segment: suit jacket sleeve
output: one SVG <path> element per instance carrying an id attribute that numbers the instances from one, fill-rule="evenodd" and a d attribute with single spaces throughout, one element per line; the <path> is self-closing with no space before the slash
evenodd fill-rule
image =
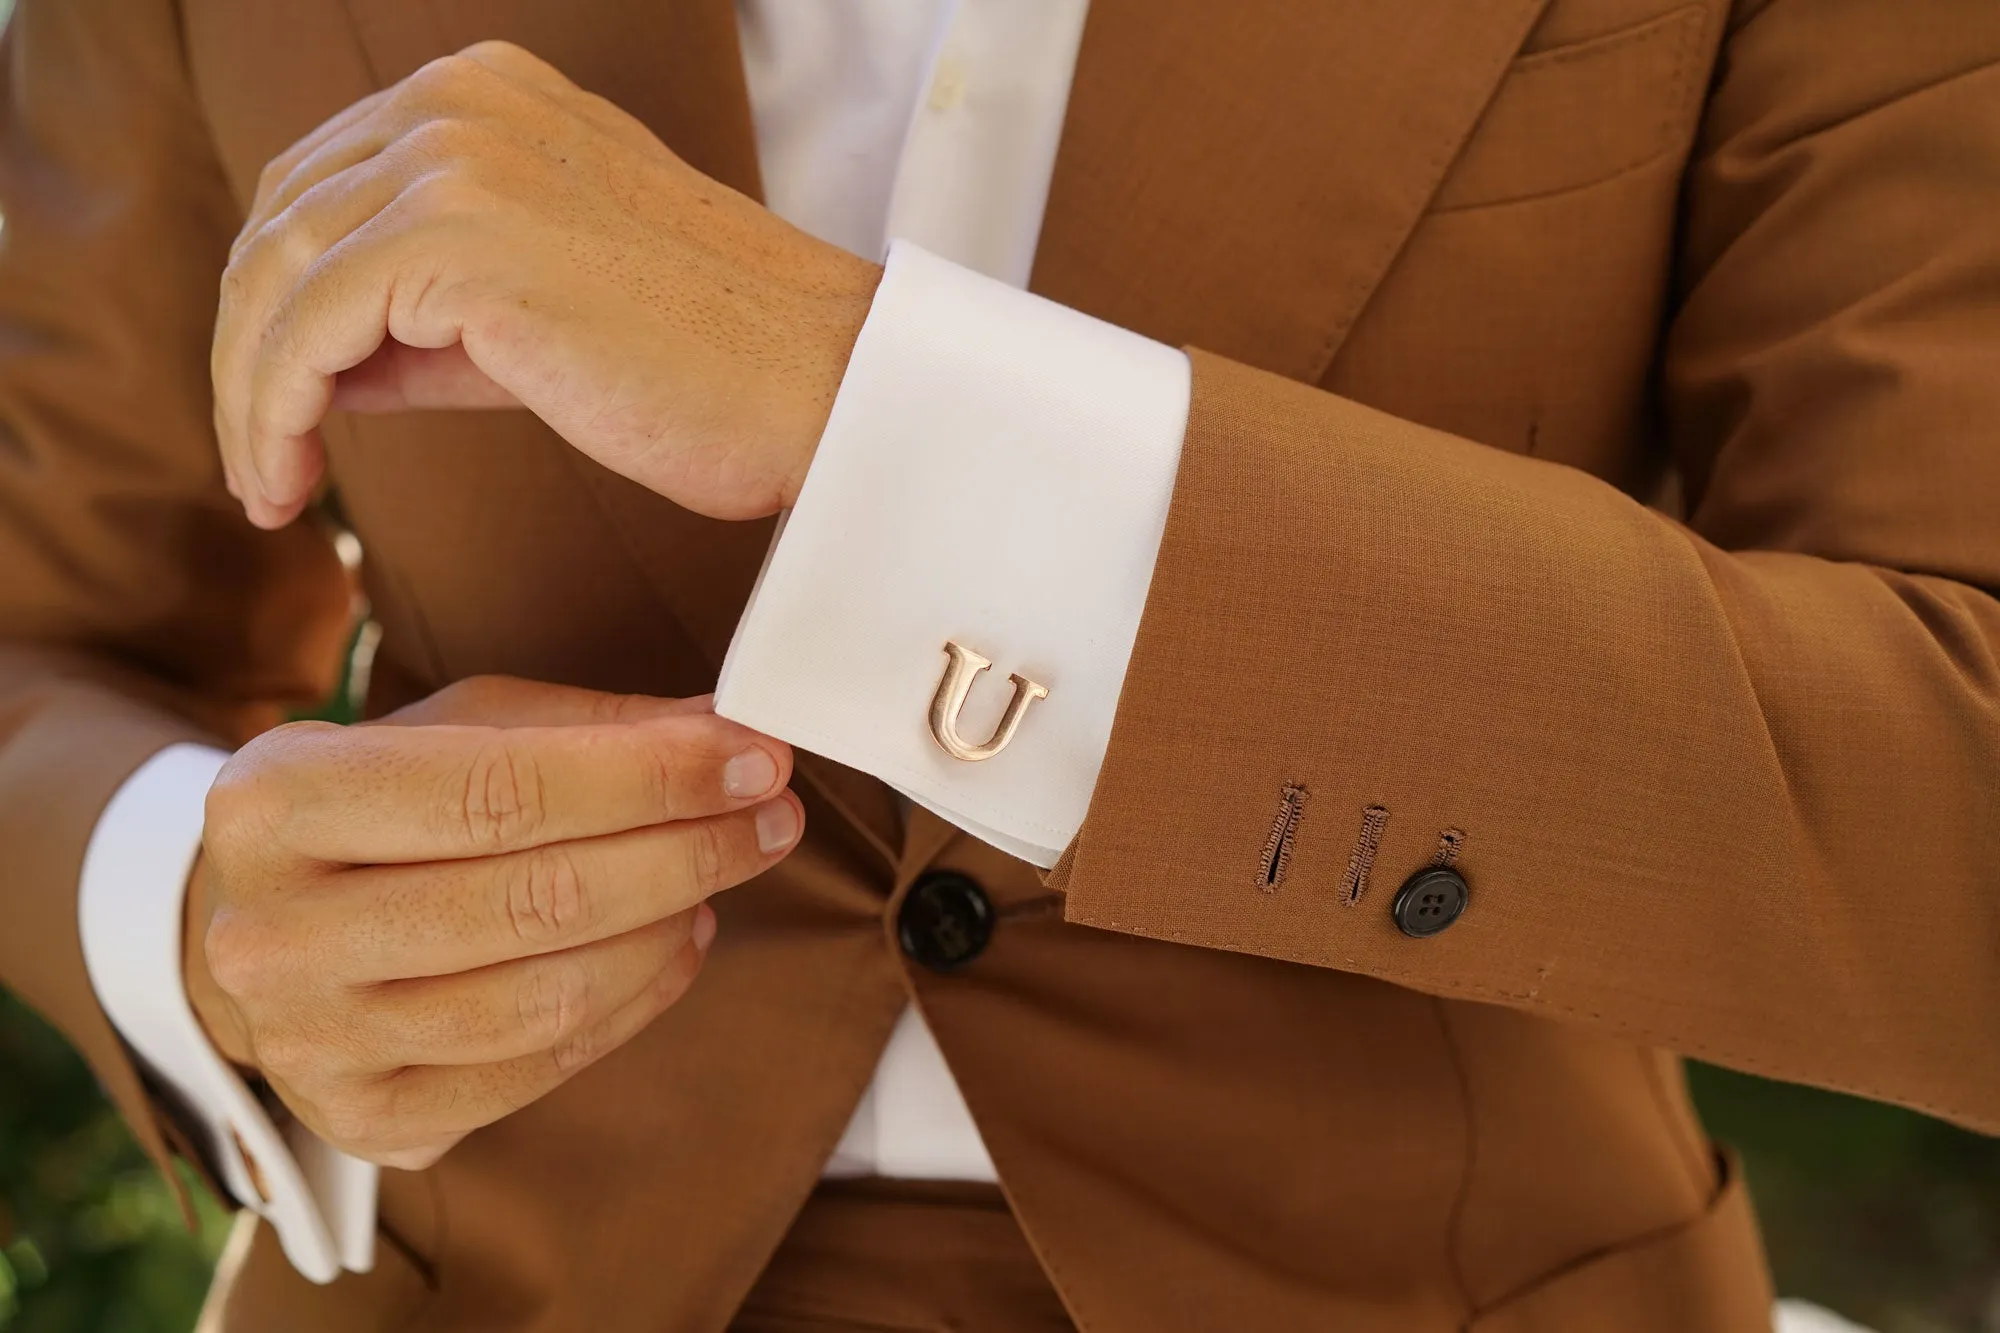
<path id="1" fill-rule="evenodd" d="M 1978 5 L 1774 2 L 1736 15 L 1686 187 L 1681 290 L 1663 353 L 1662 408 L 1689 500 L 1682 524 L 1587 475 L 1455 438 L 1211 356 L 1195 354 L 1191 417 L 1171 512 L 1102 773 L 1080 834 L 1056 872 L 1071 921 L 1363 973 L 1406 986 L 1572 1020 L 1736 1067 L 1894 1101 L 2000 1131 L 2000 601 L 2000 54 L 2000 22 Z M 1466 914 L 1427 940 L 1400 934 L 1388 910 L 1399 885 L 1444 853 L 1470 883 Z M 1282 883 L 1265 892 L 1264 856 L 1288 783 L 1308 790 Z"/>
<path id="2" fill-rule="evenodd" d="M 78 872 L 96 817 L 123 779 L 152 753 L 179 739 L 230 744 L 276 718 L 281 703 L 324 696 L 347 614 L 346 581 L 324 537 L 305 524 L 274 535 L 254 532 L 222 489 L 211 427 L 207 359 L 219 275 L 241 212 L 225 186 L 182 64 L 174 7 L 162 0 L 22 0 L 8 31 L 0 74 L 0 646 L 0 956 L 0 979 L 49 1017 L 81 1050 L 155 1159 L 164 1160 L 163 1131 L 133 1067 L 91 993 L 76 927 Z"/>

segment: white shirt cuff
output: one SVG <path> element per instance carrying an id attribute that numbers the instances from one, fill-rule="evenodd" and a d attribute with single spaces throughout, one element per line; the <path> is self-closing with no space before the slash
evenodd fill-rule
<path id="1" fill-rule="evenodd" d="M 316 1283 L 332 1281 L 342 1270 L 369 1271 L 373 1257 L 377 1168 L 327 1146 L 294 1121 L 280 1128 L 207 1038 L 187 999 L 182 968 L 182 923 L 187 881 L 201 844 L 205 798 L 228 755 L 210 747 L 179 743 L 155 754 L 126 780 L 99 817 L 83 861 L 79 893 L 81 941 L 90 981 L 110 1021 L 133 1052 L 204 1126 L 223 1182 L 234 1196 L 273 1225 L 290 1262 Z"/>
<path id="2" fill-rule="evenodd" d="M 1183 353 L 896 242 L 797 504 L 782 525 L 728 652 L 716 693 L 717 713 L 873 775 L 984 840 L 1046 869 L 1082 824 L 1106 746 L 1172 496 L 1190 397 L 1190 369 Z M 961 714 L 961 735 L 983 742 L 1007 705 L 1012 672 L 1047 686 L 1005 751 L 980 763 L 952 758 L 931 738 L 927 713 L 946 664 L 947 639 L 990 659 Z"/>

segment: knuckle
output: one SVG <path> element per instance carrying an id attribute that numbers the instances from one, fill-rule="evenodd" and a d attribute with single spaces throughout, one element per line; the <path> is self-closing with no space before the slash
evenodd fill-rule
<path id="1" fill-rule="evenodd" d="M 229 843 L 231 834 L 242 831 L 255 834 L 275 823 L 280 802 L 270 775 L 256 761 L 256 757 L 248 750 L 237 753 L 221 770 L 206 796 L 204 818 L 204 841 Z"/>
<path id="2" fill-rule="evenodd" d="M 622 724 L 645 715 L 644 710 L 654 702 L 643 695 L 612 693 L 603 693 L 592 698 L 590 709 L 590 721 L 601 724 Z"/>
<path id="3" fill-rule="evenodd" d="M 302 273 L 326 249 L 322 238 L 308 215 L 296 204 L 264 222 L 253 232 L 240 238 L 233 246 L 222 273 L 221 294 L 225 301 L 241 304 L 259 288 L 262 277 Z"/>
<path id="4" fill-rule="evenodd" d="M 690 886 L 703 897 L 724 886 L 730 863 L 729 849 L 723 830 L 724 821 L 716 819 L 696 821 L 688 826 L 685 844 L 685 865 Z"/>
<path id="5" fill-rule="evenodd" d="M 218 308 L 225 312 L 247 305 L 254 290 L 254 279 L 267 243 L 264 236 L 264 228 L 260 227 L 256 232 L 240 237 L 234 242 L 221 274 L 218 286 Z M 222 368 L 218 358 L 227 346 L 219 337 L 213 345 L 211 371 Z"/>
<path id="6" fill-rule="evenodd" d="M 601 1029 L 585 1029 L 549 1047 L 549 1059 L 554 1072 L 561 1076 L 568 1076 L 584 1068 L 605 1053 L 609 1045 L 607 1034 Z"/>
<path id="7" fill-rule="evenodd" d="M 471 844 L 497 852 L 534 841 L 544 826 L 547 812 L 546 797 L 536 757 L 526 745 L 504 733 L 498 733 L 478 749 L 466 769 L 458 813 Z"/>
<path id="8" fill-rule="evenodd" d="M 266 226 L 271 235 L 269 244 L 275 249 L 278 267 L 286 274 L 303 274 L 323 255 L 327 247 L 319 225 L 315 225 L 310 214 L 289 211 Z"/>
<path id="9" fill-rule="evenodd" d="M 277 219 L 267 218 L 254 229 L 240 236 L 232 248 L 222 275 L 224 292 L 240 292 L 248 285 L 250 280 L 268 261 L 275 238 L 273 227 Z"/>
<path id="10" fill-rule="evenodd" d="M 479 46 L 435 58 L 411 74 L 398 89 L 399 100 L 420 102 L 425 105 L 457 106 L 466 104 L 495 76 L 490 66 L 477 57 Z"/>
<path id="11" fill-rule="evenodd" d="M 410 148 L 428 159 L 449 162 L 468 156 L 482 136 L 477 127 L 470 121 L 457 116 L 441 115 L 427 120 L 408 134 L 405 141 Z"/>
<path id="12" fill-rule="evenodd" d="M 289 150 L 268 160 L 259 174 L 256 186 L 256 197 L 261 198 L 267 197 L 279 187 L 289 175 L 292 168 L 293 153 Z"/>
<path id="13" fill-rule="evenodd" d="M 676 756 L 662 748 L 656 747 L 645 752 L 638 766 L 638 779 L 643 785 L 646 808 L 659 812 L 663 817 L 674 818 L 681 803 L 678 794 L 683 786 L 683 767 L 687 761 L 684 755 Z"/>
<path id="14" fill-rule="evenodd" d="M 505 908 L 508 925 L 515 939 L 526 946 L 539 946 L 567 939 L 587 925 L 586 894 L 574 854 L 566 847 L 557 843 L 519 855 L 506 885 Z"/>
<path id="15" fill-rule="evenodd" d="M 432 148 L 428 150 L 433 155 L 450 157 L 449 164 L 425 172 L 405 193 L 405 198 L 399 205 L 412 219 L 430 226 L 454 225 L 462 228 L 475 224 L 496 205 L 495 197 L 484 186 L 471 143 L 450 150 Z"/>
<path id="16" fill-rule="evenodd" d="M 405 95 L 451 94 L 462 90 L 467 84 L 477 63 L 461 51 L 437 57 L 423 65 L 404 80 L 399 91 Z"/>
<path id="17" fill-rule="evenodd" d="M 211 976 L 224 992 L 238 999 L 261 997 L 275 989 L 293 970 L 283 965 L 279 933 L 256 912 L 235 908 L 218 910 L 210 920 L 203 939 L 204 956 Z"/>
<path id="18" fill-rule="evenodd" d="M 519 1023 L 537 1050 L 566 1045 L 577 1028 L 587 1002 L 587 983 L 579 970 L 565 963 L 532 969 L 517 997 Z"/>
<path id="19" fill-rule="evenodd" d="M 332 727 L 321 722 L 287 723 L 259 735 L 229 759 L 208 792 L 205 809 L 205 837 L 219 836 L 226 844 L 236 839 L 266 847 L 287 845 L 287 829 L 298 809 L 301 775 L 312 767 L 315 748 Z"/>

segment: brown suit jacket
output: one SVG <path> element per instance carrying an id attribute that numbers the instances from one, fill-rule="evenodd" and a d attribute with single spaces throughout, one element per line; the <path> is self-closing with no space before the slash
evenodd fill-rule
<path id="1" fill-rule="evenodd" d="M 310 1289 L 258 1235 L 217 1306 L 227 1329 L 718 1330 L 812 1186 L 907 995 L 924 1005 L 1045 1267 L 1084 1329 L 1750 1330 L 1769 1300 L 1743 1187 L 1709 1150 L 1669 1051 L 1897 1101 L 1992 1131 L 2000 1110 L 2000 578 L 2000 10 L 1984 0 L 1398 0 L 1398 4 L 1094 0 L 1033 281 L 1044 294 L 1196 352 L 1192 418 L 1163 550 L 1091 815 L 1051 881 L 920 814 L 904 830 L 878 784 L 806 758 L 810 839 L 780 870 L 721 899 L 722 935 L 693 994 L 628 1047 L 418 1175 L 388 1173 L 379 1272 Z M 640 116 L 692 164 L 749 193 L 758 179 L 729 0 L 23 0 L 10 41 L 0 133 L 0 618 L 0 841 L 5 891 L 0 973 L 76 1039 L 156 1155 L 160 1125 L 86 984 L 73 918 L 80 851 L 104 800 L 143 757 L 172 738 L 239 739 L 326 688 L 348 610 L 345 580 L 316 528 L 254 533 L 221 490 L 204 360 L 221 262 L 263 161 L 344 104 L 475 38 L 511 37 Z M 769 532 L 697 519 L 587 463 L 524 414 L 346 420 L 329 442 L 339 499 L 366 543 L 366 593 L 383 629 L 375 707 L 484 671 L 675 696 L 708 688 Z M 968 869 L 1001 904 L 990 951 L 950 978 L 905 966 L 884 926 L 917 871 Z M 1427 941 L 1394 930 L 1388 901 L 1450 833 L 1472 893 L 1464 918 Z M 1288 783 L 1310 790 L 1284 882 L 1266 892 L 1259 859 Z"/>

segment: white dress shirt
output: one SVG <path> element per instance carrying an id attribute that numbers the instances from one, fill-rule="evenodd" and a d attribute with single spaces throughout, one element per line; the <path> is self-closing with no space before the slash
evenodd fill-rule
<path id="1" fill-rule="evenodd" d="M 718 712 L 871 774 L 993 844 L 1047 867 L 1079 827 L 1102 757 L 1167 512 L 1188 407 L 1188 365 L 1182 353 L 1026 294 L 1088 0 L 738 0 L 743 55 L 768 205 L 818 237 L 888 264 L 797 505 L 783 525 L 731 646 L 716 693 Z M 173 746 L 135 771 L 102 814 L 82 867 L 80 910 L 87 966 L 101 1002 L 128 1045 L 208 1128 L 225 1185 L 274 1226 L 293 1265 L 316 1282 L 371 1266 L 376 1169 L 272 1119 L 206 1040 L 184 996 L 179 927 L 187 874 L 200 844 L 203 796 L 224 756 L 203 746 Z M 990 1181 L 996 1172 L 937 1045 L 914 1008 L 903 1015 L 827 1172 Z M 1005 753 L 980 764 L 947 758 L 924 724 L 950 638 L 993 660 L 963 711 L 964 734 L 982 740 L 1006 701 L 1006 673 L 1019 671 L 1048 686 Z"/>

